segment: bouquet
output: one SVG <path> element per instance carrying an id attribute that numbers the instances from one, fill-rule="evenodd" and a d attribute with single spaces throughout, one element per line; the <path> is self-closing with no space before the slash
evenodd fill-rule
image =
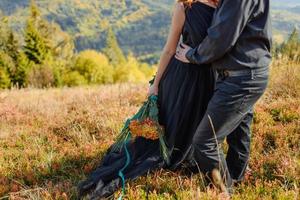
<path id="1" fill-rule="evenodd" d="M 137 137 L 143 137 L 152 140 L 159 140 L 160 144 L 160 148 L 163 158 L 168 165 L 169 163 L 169 154 L 167 146 L 165 141 L 164 134 L 164 128 L 159 124 L 158 117 L 158 108 L 157 101 L 158 97 L 155 95 L 151 95 L 146 102 L 144 102 L 142 106 L 136 114 L 132 118 L 127 119 L 121 132 L 117 138 L 116 144 L 115 144 L 114 148 L 119 150 L 124 147 L 128 141 Z"/>

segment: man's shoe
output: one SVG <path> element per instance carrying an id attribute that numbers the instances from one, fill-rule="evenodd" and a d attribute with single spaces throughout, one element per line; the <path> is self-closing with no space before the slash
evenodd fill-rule
<path id="1" fill-rule="evenodd" d="M 222 193 L 227 193 L 229 196 L 229 194 L 228 190 L 223 181 L 220 171 L 217 169 L 213 169 L 212 174 L 212 181 L 215 186 L 219 189 L 220 189 Z"/>

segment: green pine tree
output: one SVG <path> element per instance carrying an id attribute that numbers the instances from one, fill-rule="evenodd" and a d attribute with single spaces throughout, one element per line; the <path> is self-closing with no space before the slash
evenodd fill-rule
<path id="1" fill-rule="evenodd" d="M 113 32 L 112 28 L 109 28 L 108 31 L 107 35 L 106 46 L 104 50 L 104 52 L 108 58 L 110 63 L 114 66 L 115 66 L 126 63 L 126 59 L 120 47 L 119 46 L 117 39 L 114 32 Z"/>
<path id="2" fill-rule="evenodd" d="M 14 63 L 12 59 L 8 54 L 3 51 L 0 50 L 0 88 L 2 89 L 9 88 L 11 84 L 11 81 L 9 75 L 9 69 L 14 68 Z"/>
<path id="3" fill-rule="evenodd" d="M 20 53 L 20 48 L 19 43 L 14 34 L 10 29 L 8 35 L 8 36 L 6 44 L 6 51 L 14 61 L 17 61 L 19 53 Z"/>
<path id="4" fill-rule="evenodd" d="M 34 0 L 32 0 L 31 2 L 30 11 L 31 9 L 31 14 L 28 20 L 27 19 L 27 23 L 25 31 L 25 39 L 24 51 L 28 59 L 36 64 L 43 64 L 51 55 L 51 48 L 48 43 L 47 39 L 42 33 L 44 32 L 41 32 L 45 29 L 45 25 L 43 22 L 41 26 L 41 17 L 40 12 Z"/>
<path id="5" fill-rule="evenodd" d="M 11 31 L 8 38 L 7 43 L 7 54 L 11 57 L 14 62 L 14 69 L 10 69 L 9 72 L 12 83 L 14 85 L 18 87 L 24 87 L 27 85 L 28 73 L 30 69 L 31 64 L 30 63 L 23 51 L 21 51 L 20 47 L 19 42 L 15 37 L 13 32 Z"/>
<path id="6" fill-rule="evenodd" d="M 68 63 L 72 59 L 74 52 L 74 43 L 71 37 L 66 33 L 62 31 L 58 24 L 53 23 L 55 22 L 50 23 L 43 18 L 34 0 L 32 0 L 30 8 L 31 12 L 30 16 L 27 21 L 27 26 L 26 26 L 24 39 L 25 41 L 24 50 L 25 54 L 30 61 L 34 64 L 30 72 L 29 77 L 29 83 L 38 87 L 51 86 L 61 86 L 63 83 L 63 74 Z M 38 80 L 43 79 L 45 80 Z"/>
<path id="7" fill-rule="evenodd" d="M 32 67 L 32 64 L 28 59 L 24 53 L 25 52 L 20 52 L 18 55 L 17 59 L 17 63 L 15 73 L 13 74 L 12 81 L 14 85 L 20 88 L 21 87 L 26 87 L 28 84 L 28 76 L 30 71 Z"/>
<path id="8" fill-rule="evenodd" d="M 3 53 L 2 54 L 2 65 L 3 65 L 7 66 L 5 70 L 9 76 L 11 83 L 15 86 L 22 87 L 26 86 L 28 70 L 29 66 L 29 62 L 28 60 L 22 51 L 19 42 L 15 36 L 14 32 L 8 26 L 8 24 L 6 18 L 2 18 L 0 21 L 0 40 L 1 46 L 0 50 L 4 52 L 5 52 L 5 57 Z M 4 72 L 1 73 L 4 74 Z"/>
<path id="9" fill-rule="evenodd" d="M 280 51 L 282 55 L 294 61 L 299 62 L 300 62 L 300 38 L 299 31 L 295 28 L 291 34 L 288 39 L 282 46 Z"/>
<path id="10" fill-rule="evenodd" d="M 6 51 L 7 43 L 8 33 L 9 31 L 7 18 L 3 16 L 0 16 L 1 17 L 0 20 L 0 50 L 5 51 Z"/>
<path id="11" fill-rule="evenodd" d="M 31 21 L 29 21 L 26 28 L 25 33 L 25 40 L 24 51 L 28 59 L 36 64 L 42 64 L 46 59 L 49 55 L 50 51 L 47 47 L 45 40 L 36 28 Z"/>

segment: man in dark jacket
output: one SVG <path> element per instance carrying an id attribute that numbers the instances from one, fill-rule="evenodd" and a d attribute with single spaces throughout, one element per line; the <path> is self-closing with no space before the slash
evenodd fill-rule
<path id="1" fill-rule="evenodd" d="M 250 148 L 250 128 L 253 117 L 253 106 L 265 91 L 268 80 L 268 71 L 271 58 L 270 48 L 271 44 L 270 0 L 221 0 L 219 5 L 215 12 L 211 26 L 208 30 L 208 35 L 198 47 L 193 49 L 182 43 L 176 52 L 176 58 L 182 61 L 197 64 L 211 63 L 218 75 L 214 94 L 207 108 L 206 114 L 198 127 L 193 140 L 193 145 L 194 157 L 202 172 L 211 175 L 216 169 L 224 179 L 228 191 L 231 192 L 231 188 L 233 181 L 241 181 L 244 176 L 245 170 L 248 164 Z M 226 138 L 229 148 L 226 158 L 224 157 L 221 145 Z"/>

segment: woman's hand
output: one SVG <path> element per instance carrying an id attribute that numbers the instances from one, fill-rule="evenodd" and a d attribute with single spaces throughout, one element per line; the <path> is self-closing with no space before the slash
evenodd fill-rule
<path id="1" fill-rule="evenodd" d="M 158 86 L 155 84 L 153 84 L 149 87 L 148 96 L 154 95 L 158 95 Z"/>

